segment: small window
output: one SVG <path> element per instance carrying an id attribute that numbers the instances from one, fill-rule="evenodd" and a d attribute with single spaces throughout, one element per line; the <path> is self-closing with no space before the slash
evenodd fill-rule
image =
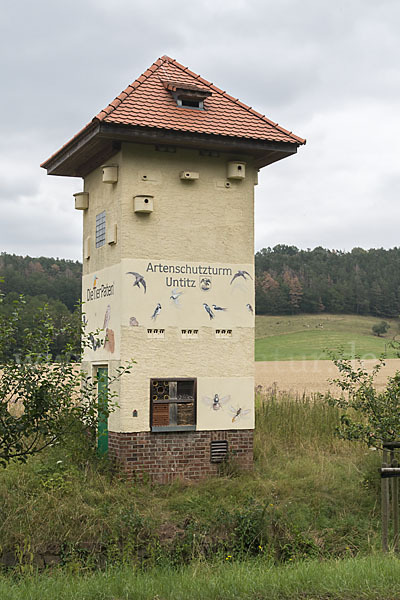
<path id="1" fill-rule="evenodd" d="M 201 87 L 197 85 L 177 81 L 165 80 L 163 83 L 164 87 L 170 92 L 178 107 L 189 108 L 191 109 L 204 110 L 204 102 L 209 96 L 213 96 L 210 87 Z"/>
<path id="2" fill-rule="evenodd" d="M 96 248 L 100 247 L 104 245 L 106 240 L 106 215 L 105 211 L 104 211 L 96 215 Z"/>
<path id="3" fill-rule="evenodd" d="M 170 431 L 168 430 L 181 431 L 194 430 L 196 425 L 196 379 L 151 379 L 150 385 L 151 407 L 151 430 L 155 432 Z"/>
<path id="4" fill-rule="evenodd" d="M 181 98 L 177 98 L 177 105 L 180 107 L 188 108 L 192 108 L 202 110 L 204 109 L 204 103 L 203 99 L 197 99 Z"/>

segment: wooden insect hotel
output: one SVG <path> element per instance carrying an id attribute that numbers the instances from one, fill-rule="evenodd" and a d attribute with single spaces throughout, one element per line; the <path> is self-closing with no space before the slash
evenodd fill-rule
<path id="1" fill-rule="evenodd" d="M 254 189 L 259 169 L 295 153 L 304 140 L 289 132 L 165 55 L 130 85 L 73 138 L 41 165 L 51 175 L 83 177 L 83 191 L 75 193 L 75 208 L 83 212 L 83 277 L 82 296 L 88 331 L 103 330 L 104 342 L 95 341 L 85 352 L 83 367 L 92 373 L 111 374 L 129 358 L 137 362 L 131 373 L 116 383 L 119 407 L 102 426 L 101 447 L 115 457 L 129 476 L 165 482 L 177 477 L 197 479 L 217 473 L 218 463 L 230 456 L 244 469 L 253 467 L 254 396 Z"/>

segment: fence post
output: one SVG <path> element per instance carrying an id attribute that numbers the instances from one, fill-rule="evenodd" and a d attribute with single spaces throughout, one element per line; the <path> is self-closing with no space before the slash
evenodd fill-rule
<path id="1" fill-rule="evenodd" d="M 394 546 L 394 550 L 398 552 L 399 540 L 399 505 L 398 482 L 398 478 L 393 476 L 392 481 L 392 504 L 393 526 Z M 398 467 L 398 461 L 394 459 L 390 462 L 392 467 Z"/>
<path id="2" fill-rule="evenodd" d="M 384 552 L 388 552 L 388 535 L 389 513 L 389 482 L 387 478 L 381 478 L 381 499 L 382 505 L 381 509 L 382 515 L 382 549 Z M 383 452 L 383 460 L 382 467 L 388 467 L 388 452 L 384 447 Z"/>

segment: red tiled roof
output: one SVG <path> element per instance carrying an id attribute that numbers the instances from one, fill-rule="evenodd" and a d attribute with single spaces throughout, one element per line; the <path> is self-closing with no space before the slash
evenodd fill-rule
<path id="1" fill-rule="evenodd" d="M 305 140 L 293 134 L 215 86 L 167 56 L 159 59 L 142 75 L 130 85 L 93 119 L 107 123 L 164 129 L 205 134 L 210 134 L 252 139 L 300 144 L 304 144 Z M 212 93 L 204 101 L 204 110 L 196 110 L 178 106 L 169 90 L 175 90 L 180 87 L 201 92 L 207 91 Z"/>
<path id="2" fill-rule="evenodd" d="M 201 93 L 207 93 L 207 95 L 213 94 L 209 88 L 199 87 L 198 85 L 194 85 L 189 83 L 184 83 L 175 81 L 167 80 L 163 81 L 164 86 L 167 90 L 174 91 L 178 89 L 182 89 L 182 85 L 184 89 Z"/>

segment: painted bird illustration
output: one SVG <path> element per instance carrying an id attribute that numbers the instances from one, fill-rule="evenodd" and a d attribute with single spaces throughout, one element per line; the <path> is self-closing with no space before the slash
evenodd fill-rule
<path id="1" fill-rule="evenodd" d="M 202 278 L 200 281 L 200 288 L 204 291 L 208 291 L 211 287 L 211 279 L 209 278 Z"/>
<path id="2" fill-rule="evenodd" d="M 253 316 L 254 312 L 252 305 L 248 303 L 247 305 L 246 303 L 246 307 Z"/>
<path id="3" fill-rule="evenodd" d="M 231 285 L 235 279 L 239 277 L 243 277 L 243 279 L 247 280 L 248 278 L 252 279 L 251 275 L 246 271 L 244 270 L 238 270 L 232 278 L 232 279 L 230 283 Z"/>
<path id="4" fill-rule="evenodd" d="M 179 306 L 179 300 L 180 296 L 184 293 L 181 291 L 177 291 L 179 290 L 174 289 L 171 294 L 170 298 L 175 304 L 175 305 Z"/>
<path id="5" fill-rule="evenodd" d="M 215 312 L 216 311 L 226 311 L 227 309 L 228 308 L 218 306 L 214 304 L 212 306 Z"/>
<path id="6" fill-rule="evenodd" d="M 154 320 L 156 319 L 160 312 L 162 307 L 160 303 L 158 303 L 154 311 L 152 316 L 150 317 Z"/>
<path id="7" fill-rule="evenodd" d="M 103 330 L 106 330 L 108 327 L 110 319 L 111 313 L 111 308 L 110 304 L 108 304 L 106 309 L 105 316 L 104 314 Z"/>
<path id="8" fill-rule="evenodd" d="M 89 341 L 93 350 L 95 351 L 101 346 L 101 342 L 98 338 L 97 340 L 91 332 L 88 336 Z"/>
<path id="9" fill-rule="evenodd" d="M 210 320 L 214 318 L 215 315 L 214 314 L 210 307 L 209 307 L 207 303 L 203 303 L 203 305 L 210 318 Z"/>
<path id="10" fill-rule="evenodd" d="M 135 279 L 133 283 L 133 287 L 138 286 L 136 287 L 140 288 L 140 284 L 142 285 L 144 289 L 144 293 L 146 293 L 146 282 L 143 276 L 140 274 L 136 272 L 128 272 L 125 274 L 131 274 L 133 275 Z"/>
<path id="11" fill-rule="evenodd" d="M 207 396 L 203 397 L 203 402 L 213 410 L 216 411 L 222 409 L 223 405 L 230 400 L 230 396 L 229 395 L 222 398 L 220 398 L 219 394 L 215 393 L 214 398 L 207 397 Z"/>
<path id="12" fill-rule="evenodd" d="M 232 423 L 236 421 L 238 419 L 245 416 L 251 412 L 250 409 L 242 410 L 241 406 L 237 409 L 231 406 L 231 412 L 235 414 L 234 415 L 232 419 Z"/>

